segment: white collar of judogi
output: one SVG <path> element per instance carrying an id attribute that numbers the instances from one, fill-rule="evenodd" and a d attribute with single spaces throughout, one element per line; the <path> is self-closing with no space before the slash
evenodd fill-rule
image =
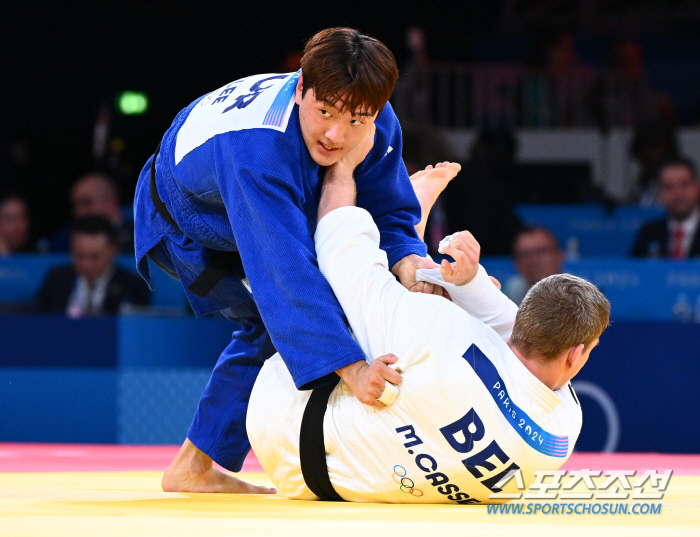
<path id="1" fill-rule="evenodd" d="M 529 397 L 545 414 L 552 412 L 562 401 L 561 397 L 555 392 L 550 389 L 534 375 L 533 375 L 514 353 L 511 351 L 504 354 L 504 359 L 507 363 L 508 371 L 511 378 L 517 387 L 517 390 Z"/>

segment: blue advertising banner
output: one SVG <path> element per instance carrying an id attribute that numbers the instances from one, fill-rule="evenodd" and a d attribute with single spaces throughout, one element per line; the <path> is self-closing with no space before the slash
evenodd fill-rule
<path id="1" fill-rule="evenodd" d="M 11 320 L 11 330 L 17 335 L 12 357 L 6 351 L 0 361 L 0 408 L 7 409 L 0 421 L 0 441 L 179 443 L 184 438 L 200 395 L 220 352 L 230 339 L 232 324 L 220 316 L 202 319 L 153 317 L 136 315 L 102 320 L 101 326 L 84 319 L 67 321 L 59 316 L 40 316 L 41 323 L 29 316 L 19 316 Z M 695 411 L 700 405 L 700 325 L 663 322 L 618 322 L 612 323 L 573 384 L 583 411 L 583 429 L 575 448 L 580 451 L 622 451 L 635 452 L 700 453 L 700 430 L 696 425 Z M 90 348 L 82 338 L 88 330 L 104 337 L 100 347 Z M 28 344 L 29 352 L 19 351 L 21 339 L 44 344 Z M 11 318 L 0 316 L 3 328 Z"/>
<path id="2" fill-rule="evenodd" d="M 546 227 L 554 233 L 563 248 L 574 251 L 584 257 L 600 257 L 604 256 L 625 257 L 630 252 L 639 229 L 645 222 L 663 217 L 664 213 L 661 208 L 618 205 L 608 211 L 602 204 L 566 205 L 551 205 L 523 204 L 516 207 L 516 212 L 523 222 L 529 225 L 538 225 Z"/>

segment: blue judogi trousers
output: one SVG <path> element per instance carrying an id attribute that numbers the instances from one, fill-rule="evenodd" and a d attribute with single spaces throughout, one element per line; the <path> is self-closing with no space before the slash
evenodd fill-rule
<path id="1" fill-rule="evenodd" d="M 201 398 L 187 437 L 194 445 L 226 469 L 236 472 L 240 470 L 250 447 L 246 430 L 246 414 L 250 395 L 263 363 L 276 352 L 254 300 L 250 298 L 235 306 L 220 311 L 222 315 L 233 322 L 234 328 L 231 342 L 221 354 Z M 172 277 L 178 279 L 169 251 L 165 243 L 161 242 L 149 251 L 148 255 L 154 263 Z"/>

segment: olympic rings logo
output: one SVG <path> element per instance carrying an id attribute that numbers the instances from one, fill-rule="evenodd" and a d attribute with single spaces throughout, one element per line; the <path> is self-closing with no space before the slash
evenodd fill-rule
<path id="1" fill-rule="evenodd" d="M 395 482 L 400 485 L 400 490 L 405 493 L 408 493 L 416 497 L 420 497 L 424 494 L 421 490 L 414 488 L 414 481 L 407 477 L 407 473 L 405 468 L 399 465 L 395 465 L 393 469 L 394 471 L 392 477 Z"/>

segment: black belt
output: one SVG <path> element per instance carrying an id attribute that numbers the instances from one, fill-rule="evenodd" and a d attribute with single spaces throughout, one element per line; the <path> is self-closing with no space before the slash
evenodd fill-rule
<path id="1" fill-rule="evenodd" d="M 188 290 L 198 297 L 203 298 L 228 274 L 237 266 L 242 266 L 240 255 L 237 251 L 228 251 L 212 250 L 212 255 L 207 265 L 200 275 L 188 286 Z M 160 142 L 154 154 L 150 169 L 149 190 L 152 201 L 158 213 L 172 226 L 179 231 L 181 231 L 171 214 L 157 192 L 155 163 L 160 150 Z"/>
<path id="2" fill-rule="evenodd" d="M 311 491 L 323 501 L 344 501 L 334 489 L 330 480 L 327 467 L 323 424 L 329 397 L 340 379 L 334 381 L 313 390 L 305 408 L 301 424 L 299 445 L 301 469 L 304 480 Z"/>

